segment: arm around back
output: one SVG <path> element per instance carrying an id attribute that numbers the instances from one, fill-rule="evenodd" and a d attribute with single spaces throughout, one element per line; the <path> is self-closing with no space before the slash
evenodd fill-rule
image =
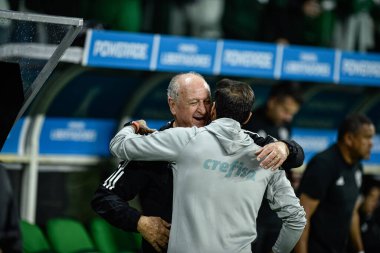
<path id="1" fill-rule="evenodd" d="M 299 167 L 303 164 L 305 157 L 303 148 L 296 142 L 293 140 L 288 140 L 290 141 L 284 140 L 279 140 L 285 143 L 288 147 L 289 151 L 289 155 L 286 160 L 283 164 L 282 167 L 286 170 L 290 170 L 290 169 Z"/>
<path id="2" fill-rule="evenodd" d="M 286 146 L 288 150 L 288 154 L 282 164 L 281 167 L 286 170 L 290 170 L 294 168 L 300 167 L 303 163 L 305 158 L 303 149 L 298 143 L 293 140 L 279 140 L 279 142 L 283 142 Z M 249 131 L 245 131 L 254 141 L 258 146 L 263 147 L 267 145 L 272 143 L 277 142 L 277 139 L 269 135 L 264 138 L 257 134 Z"/>
<path id="3" fill-rule="evenodd" d="M 113 155 L 121 159 L 129 161 L 133 160 L 140 161 L 175 161 L 179 154 L 197 132 L 198 128 L 194 127 L 190 128 L 173 128 L 158 132 L 153 133 L 149 135 L 139 135 L 134 133 L 135 129 L 133 126 L 128 126 L 121 129 L 110 142 L 110 150 Z"/>

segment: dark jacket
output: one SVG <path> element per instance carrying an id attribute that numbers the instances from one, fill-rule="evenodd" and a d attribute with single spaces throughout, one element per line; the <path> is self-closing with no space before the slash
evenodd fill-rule
<path id="1" fill-rule="evenodd" d="M 15 200 L 13 194 L 11 185 L 6 170 L 0 166 L 0 248 L 4 253 L 8 252 L 21 253 L 22 251 L 21 234 L 20 236 L 19 219 L 18 208 Z"/>

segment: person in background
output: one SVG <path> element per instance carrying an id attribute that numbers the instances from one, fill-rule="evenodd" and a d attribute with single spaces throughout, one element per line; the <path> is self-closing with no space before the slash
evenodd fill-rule
<path id="1" fill-rule="evenodd" d="M 277 139 L 289 140 L 291 136 L 291 124 L 293 117 L 297 114 L 301 107 L 303 102 L 303 98 L 298 86 L 298 83 L 288 82 L 287 81 L 274 85 L 271 89 L 265 104 L 253 111 L 253 116 L 249 122 L 242 127 L 250 131 L 256 132 L 261 136 L 265 137 L 269 135 Z"/>
<path id="2" fill-rule="evenodd" d="M 305 209 L 307 217 L 308 223 L 295 249 L 295 253 L 315 253 L 330 252 L 343 253 L 346 249 L 349 236 L 354 246 L 355 252 L 364 252 L 363 244 L 360 233 L 359 214 L 359 190 L 361 186 L 363 167 L 361 161 L 364 159 L 369 159 L 375 133 L 375 129 L 374 125 L 370 119 L 364 115 L 358 114 L 353 114 L 346 117 L 338 128 L 337 142 L 332 145 L 325 150 L 315 155 L 308 164 L 303 174 L 299 188 L 299 193 L 301 204 Z"/>
<path id="3" fill-rule="evenodd" d="M 118 168 L 96 191 L 91 204 L 96 213 L 113 225 L 127 231 L 139 231 L 143 237 L 142 249 L 144 253 L 164 251 L 167 245 L 170 224 L 172 216 L 173 182 L 171 164 L 167 162 L 137 162 L 133 161 L 129 163 L 121 162 Z M 162 127 L 159 131 L 175 127 L 202 127 L 209 123 L 211 106 L 211 97 L 209 85 L 201 75 L 192 72 L 175 75 L 170 82 L 167 93 L 168 104 L 174 119 Z M 294 141 L 281 142 L 269 137 L 263 138 L 252 132 L 250 137 L 260 146 L 264 146 L 258 156 L 261 160 L 261 165 L 268 168 L 277 168 L 281 165 L 287 169 L 300 166 L 303 162 L 304 156 L 303 149 Z M 128 202 L 137 196 L 139 196 L 142 212 L 130 207 Z"/>
<path id="4" fill-rule="evenodd" d="M 222 36 L 221 20 L 224 9 L 225 0 L 176 0 L 171 2 L 169 17 L 169 33 L 173 35 L 185 35 L 203 38 L 221 38 Z"/>
<path id="5" fill-rule="evenodd" d="M 253 112 L 253 116 L 251 119 L 243 128 L 257 133 L 261 136 L 271 136 L 277 139 L 289 140 L 291 135 L 291 123 L 294 116 L 299 110 L 303 102 L 302 96 L 296 83 L 282 82 L 272 87 L 265 104 Z M 282 225 L 281 221 L 274 212 L 270 209 L 268 201 L 264 199 L 258 215 L 257 225 L 258 239 L 253 243 L 252 248 L 253 252 L 258 252 L 269 253 L 273 244 L 277 237 Z M 291 171 L 288 171 L 288 177 L 292 182 Z"/>
<path id="6" fill-rule="evenodd" d="M 22 253 L 22 244 L 20 232 L 19 223 L 18 209 L 13 194 L 12 188 L 6 170 L 0 164 L 0 253 L 6 253 L 10 252 L 15 253 Z"/>
<path id="7" fill-rule="evenodd" d="M 380 248 L 380 211 L 379 207 L 380 193 L 380 182 L 376 179 L 374 175 L 365 175 L 363 178 L 363 184 L 361 194 L 361 203 L 359 208 L 360 226 L 361 234 L 363 242 L 364 249 L 366 253 L 377 253 Z M 355 253 L 352 243 L 350 243 L 350 248 L 353 249 L 349 252 Z"/>
<path id="8" fill-rule="evenodd" d="M 163 161 L 168 160 L 172 162 L 174 191 L 173 196 L 173 218 L 170 236 L 168 252 L 216 252 L 220 253 L 241 252 L 251 252 L 251 244 L 256 236 L 256 216 L 261 203 L 264 196 L 270 200 L 271 207 L 283 221 L 283 226 L 277 240 L 273 245 L 272 251 L 276 253 L 283 253 L 290 252 L 299 238 L 306 223 L 304 210 L 300 205 L 292 187 L 283 170 L 267 170 L 260 166 L 255 154 L 260 149 L 241 126 L 252 115 L 251 109 L 255 100 L 253 90 L 247 83 L 227 79 L 223 79 L 217 83 L 214 102 L 211 111 L 212 122 L 205 127 L 179 128 L 173 128 L 147 135 L 140 135 L 135 133 L 146 134 L 146 126 L 144 121 L 135 122 L 119 131 L 110 143 L 110 149 L 112 154 L 121 159 L 128 161 L 135 160 L 150 161 L 154 160 Z"/>
<path id="9" fill-rule="evenodd" d="M 296 43 L 295 39 L 294 26 L 295 17 L 298 12 L 294 12 L 300 4 L 298 0 L 254 0 L 250 1 L 242 0 L 235 0 L 233 1 L 225 1 L 225 6 L 222 18 L 222 26 L 224 34 L 224 38 L 230 39 L 279 43 L 283 44 Z"/>

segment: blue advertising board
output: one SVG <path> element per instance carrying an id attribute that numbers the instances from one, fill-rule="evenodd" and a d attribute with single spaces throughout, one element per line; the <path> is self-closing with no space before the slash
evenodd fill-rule
<path id="1" fill-rule="evenodd" d="M 223 44 L 223 48 L 221 60 L 221 65 L 220 72 L 227 75 L 229 75 L 259 77 L 274 78 L 276 54 L 277 47 L 273 44 L 257 43 L 242 42 L 234 41 L 229 41 L 225 40 Z"/>
<path id="2" fill-rule="evenodd" d="M 40 140 L 40 154 L 45 155 L 78 155 L 101 156 L 110 156 L 109 143 L 112 137 L 116 134 L 118 123 L 116 120 L 82 119 L 64 118 L 46 118 L 41 131 Z M 24 128 L 29 124 L 25 118 L 20 118 L 15 124 L 7 138 L 0 154 L 23 154 L 25 134 Z M 162 120 L 147 120 L 147 125 L 153 129 L 159 129 L 169 121 Z"/>
<path id="3" fill-rule="evenodd" d="M 343 52 L 341 57 L 340 68 L 340 82 L 345 84 L 349 84 L 360 83 L 373 85 L 380 86 L 380 55 L 373 54 L 371 55 L 365 54 L 351 53 Z"/>
<path id="4" fill-rule="evenodd" d="M 83 64 L 89 66 L 98 66 L 105 67 L 124 68 L 133 69 L 150 70 L 151 58 L 154 37 L 151 35 L 132 33 L 115 32 L 90 30 L 87 36 L 84 56 L 83 59 Z"/>
<path id="5" fill-rule="evenodd" d="M 23 142 L 25 135 L 24 130 L 23 132 L 25 122 L 26 122 L 25 118 L 20 118 L 14 125 L 7 137 L 2 149 L 1 148 L 1 153 L 4 154 L 17 154 L 21 155 L 23 152 L 22 148 L 24 147 Z"/>
<path id="6" fill-rule="evenodd" d="M 375 165 L 379 165 L 380 163 L 380 135 L 376 135 L 374 138 L 373 143 L 373 147 L 371 151 L 371 155 L 370 160 L 366 161 L 363 162 L 366 164 Z"/>
<path id="7" fill-rule="evenodd" d="M 294 128 L 292 132 L 292 138 L 303 147 L 305 154 L 305 164 L 317 153 L 325 149 L 334 142 L 336 141 L 336 131 L 329 130 L 313 129 L 308 129 Z"/>
<path id="8" fill-rule="evenodd" d="M 79 155 L 87 155 L 108 156 L 110 155 L 109 148 L 109 143 L 116 131 L 117 123 L 115 120 L 83 119 L 55 118 L 46 118 L 42 128 L 40 139 L 40 154 L 53 154 L 68 155 L 72 154 Z"/>
<path id="9" fill-rule="evenodd" d="M 309 162 L 312 157 L 317 153 L 323 151 L 336 141 L 336 135 L 337 135 L 336 131 L 330 130 L 312 129 L 308 129 L 294 128 L 293 131 L 292 138 L 303 147 L 305 154 L 305 164 Z M 371 155 L 369 160 L 364 160 L 363 163 L 369 165 L 380 165 L 380 135 L 375 135 L 373 143 L 373 147 L 371 151 Z"/>
<path id="10" fill-rule="evenodd" d="M 82 65 L 92 66 L 146 70 L 178 72 L 193 71 L 205 74 L 242 76 L 263 78 L 338 83 L 361 85 L 373 85 L 380 86 L 380 55 L 374 54 L 364 54 L 343 52 L 336 50 L 324 48 L 273 44 L 242 41 L 201 39 L 186 37 L 107 31 L 88 30 Z"/>
<path id="11" fill-rule="evenodd" d="M 210 40 L 193 39 L 182 37 L 161 36 L 157 64 L 157 70 L 164 71 L 175 71 L 180 72 L 193 71 L 208 74 L 212 74 L 213 72 L 214 61 L 216 52 L 216 41 Z"/>
<path id="12" fill-rule="evenodd" d="M 280 74 L 282 79 L 288 79 L 309 81 L 328 82 L 333 82 L 335 55 L 334 50 L 312 48 L 308 47 L 284 47 L 281 74 Z"/>
<path id="13" fill-rule="evenodd" d="M 169 120 L 165 121 L 166 120 L 155 120 L 147 119 L 146 121 L 147 125 L 149 128 L 158 130 L 167 123 L 168 123 Z"/>

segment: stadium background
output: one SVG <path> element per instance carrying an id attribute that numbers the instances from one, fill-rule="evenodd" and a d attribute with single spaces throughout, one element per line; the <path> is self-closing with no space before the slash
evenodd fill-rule
<path id="1" fill-rule="evenodd" d="M 271 86 L 283 80 L 298 81 L 304 93 L 305 103 L 293 122 L 294 132 L 293 137 L 304 147 L 308 160 L 312 154 L 327 147 L 334 139 L 336 127 L 346 114 L 353 112 L 364 112 L 374 121 L 378 133 L 380 126 L 380 69 L 380 57 L 376 48 L 366 53 L 350 52 L 336 48 L 328 48 L 321 44 L 300 43 L 283 46 L 266 40 L 254 41 L 243 38 L 231 41 L 222 37 L 203 37 L 189 33 L 176 36 L 166 31 L 167 19 L 149 29 L 144 28 L 142 20 L 147 8 L 141 8 L 138 1 L 125 1 L 122 5 L 128 21 L 110 22 L 106 18 L 93 14 L 78 15 L 70 0 L 65 8 L 60 8 L 59 0 L 44 5 L 40 0 L 33 4 L 28 1 L 20 1 L 24 3 L 18 10 L 36 13 L 78 17 L 85 17 L 84 28 L 64 56 L 24 114 L 15 124 L 0 154 L 0 160 L 8 170 L 23 217 L 42 225 L 52 218 L 62 216 L 73 217 L 87 224 L 95 215 L 87 204 L 100 181 L 116 167 L 116 161 L 111 158 L 108 149 L 109 139 L 126 120 L 145 118 L 154 129 L 171 118 L 166 102 L 166 87 L 171 77 L 178 72 L 196 70 L 203 74 L 212 87 L 222 77 L 236 78 L 251 83 L 257 97 L 256 108 L 264 102 Z M 17 24 L 27 35 L 13 32 L 18 30 L 4 22 L 0 28 L 9 32 L 10 41 L 2 40 L 3 45 L 22 41 L 35 44 L 37 54 L 16 55 L 27 60 L 21 75 L 25 86 L 37 75 L 41 68 L 39 61 L 46 62 L 52 54 L 47 51 L 51 45 L 59 44 L 67 31 L 66 27 L 41 24 Z M 97 57 L 92 46 L 96 41 L 94 34 L 114 43 L 122 41 L 136 42 L 135 36 L 146 36 L 139 43 L 147 43 L 153 50 L 155 41 L 160 36 L 160 42 L 156 54 L 165 53 L 189 54 L 193 57 L 210 54 L 211 64 L 206 67 L 198 69 L 179 60 L 174 64 L 166 65 L 148 53 L 143 63 L 137 63 L 132 56 L 119 57 L 107 56 Z M 229 42 L 233 50 L 246 47 L 246 51 L 266 53 L 273 52 L 272 66 L 263 72 L 260 66 L 243 66 L 226 67 L 216 53 L 222 41 L 226 49 Z M 287 60 L 306 65 L 311 63 L 331 68 L 329 73 L 312 73 L 307 70 L 289 74 L 283 66 L 278 73 L 275 67 L 279 51 L 282 52 L 281 67 Z M 31 212 L 22 200 L 27 184 L 26 174 L 31 167 L 37 168 L 38 175 L 35 210 Z M 380 140 L 377 134 L 371 160 L 365 163 L 365 173 L 380 175 Z M 359 64 L 355 73 L 345 75 L 337 65 L 342 64 L 342 59 L 352 59 Z M 153 15 L 164 15 L 163 6 Z M 119 1 L 110 1 L 109 8 L 116 5 Z M 302 173 L 303 165 L 297 172 Z M 154 35 L 157 31 L 164 35 Z M 362 61 L 368 66 L 363 68 Z M 170 6 L 170 1 L 164 5 Z M 337 55 L 340 60 L 337 64 Z"/>

